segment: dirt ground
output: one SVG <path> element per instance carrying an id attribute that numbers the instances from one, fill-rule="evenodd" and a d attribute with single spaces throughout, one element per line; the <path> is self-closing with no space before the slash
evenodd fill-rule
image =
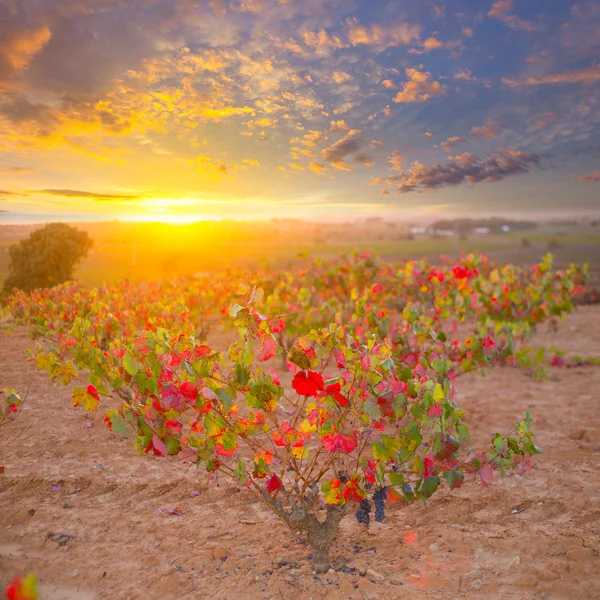
<path id="1" fill-rule="evenodd" d="M 507 430 L 529 407 L 543 454 L 534 460 L 532 472 L 523 477 L 511 473 L 484 490 L 477 482 L 466 482 L 462 489 L 438 493 L 427 506 L 396 504 L 389 508 L 387 520 L 366 530 L 351 515 L 342 521 L 342 530 L 331 557 L 337 570 L 318 577 L 311 572 L 308 548 L 246 491 L 240 491 L 223 479 L 205 490 L 200 489 L 201 475 L 174 460 L 137 456 L 130 441 L 108 432 L 101 413 L 89 415 L 71 406 L 69 390 L 53 384 L 25 359 L 30 343 L 22 330 L 9 337 L 0 332 L 0 387 L 31 388 L 21 414 L 0 429 L 0 464 L 6 467 L 0 479 L 0 584 L 6 585 L 15 573 L 37 573 L 43 600 L 146 599 L 184 598 L 293 600 L 318 599 L 477 599 L 586 600 L 600 597 L 600 367 L 553 368 L 550 381 L 536 382 L 524 372 L 501 367 L 459 379 L 457 402 L 469 412 L 474 442 L 483 444 L 493 432 Z M 558 334 L 538 333 L 535 343 L 553 345 L 571 353 L 600 355 L 600 307 L 582 307 L 562 323 Z"/>

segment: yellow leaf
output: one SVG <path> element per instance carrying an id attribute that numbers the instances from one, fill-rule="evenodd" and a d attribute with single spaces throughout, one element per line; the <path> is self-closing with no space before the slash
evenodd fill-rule
<path id="1" fill-rule="evenodd" d="M 434 401 L 438 403 L 442 401 L 444 399 L 445 395 L 442 387 L 440 383 L 436 383 L 434 387 L 433 396 Z"/>

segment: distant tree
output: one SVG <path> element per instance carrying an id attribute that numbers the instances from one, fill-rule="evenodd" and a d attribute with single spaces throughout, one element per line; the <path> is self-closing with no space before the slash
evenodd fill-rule
<path id="1" fill-rule="evenodd" d="M 52 287 L 69 280 L 73 279 L 73 268 L 80 260 L 86 256 L 93 243 L 87 232 L 82 231 L 63 223 L 51 223 L 33 233 L 26 239 L 10 247 L 10 253 L 9 274 L 4 283 L 3 290 L 8 293 L 15 288 L 26 291 L 44 287 Z"/>

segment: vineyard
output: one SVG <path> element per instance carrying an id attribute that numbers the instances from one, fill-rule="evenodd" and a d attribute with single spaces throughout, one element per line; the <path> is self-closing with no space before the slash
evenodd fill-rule
<path id="1" fill-rule="evenodd" d="M 290 270 L 234 271 L 155 282 L 129 282 L 90 288 L 74 282 L 8 297 L 2 310 L 0 425 L 1 576 L 8 582 L 15 572 L 37 572 L 44 598 L 312 598 L 594 598 L 600 595 L 592 570 L 599 550 L 600 470 L 597 465 L 600 310 L 575 304 L 591 297 L 583 266 L 555 270 L 550 256 L 532 267 L 496 264 L 477 254 L 458 261 L 386 263 L 365 252 L 329 259 L 313 259 Z"/>

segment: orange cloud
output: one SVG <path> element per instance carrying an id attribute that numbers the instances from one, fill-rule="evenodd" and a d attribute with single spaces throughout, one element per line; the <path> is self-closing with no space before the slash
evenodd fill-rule
<path id="1" fill-rule="evenodd" d="M 584 176 L 579 177 L 578 176 L 577 181 L 581 182 L 594 183 L 600 182 L 600 170 L 599 170 Z"/>
<path id="2" fill-rule="evenodd" d="M 524 85 L 538 85 L 568 83 L 575 83 L 600 80 L 600 66 L 595 66 L 582 69 L 567 71 L 563 73 L 551 74 L 538 77 L 530 77 L 520 80 L 516 80 L 508 78 L 503 78 L 502 81 L 512 87 Z"/>
<path id="3" fill-rule="evenodd" d="M 434 97 L 445 95 L 446 93 L 439 82 L 430 80 L 431 73 L 427 72 L 421 72 L 413 68 L 406 68 L 406 74 L 408 77 L 408 81 L 404 82 L 402 91 L 394 97 L 393 101 L 397 103 L 411 103 L 424 102 Z"/>
<path id="4" fill-rule="evenodd" d="M 338 120 L 336 121 L 331 121 L 330 126 L 331 131 L 337 133 L 342 133 L 348 131 L 348 126 L 344 120 Z"/>
<path id="5" fill-rule="evenodd" d="M 347 46 L 339 36 L 328 34 L 325 30 L 321 29 L 316 32 L 305 31 L 302 35 L 304 44 L 320 54 L 324 55 L 328 54 L 337 49 L 346 48 Z"/>
<path id="6" fill-rule="evenodd" d="M 334 71 L 331 77 L 332 81 L 335 83 L 339 84 L 350 81 L 352 80 L 352 76 L 347 73 L 343 72 Z"/>
<path id="7" fill-rule="evenodd" d="M 325 174 L 323 173 L 327 172 L 327 168 L 323 164 L 315 162 L 311 162 L 308 167 L 309 169 L 310 170 L 314 172 L 318 175 Z"/>
<path id="8" fill-rule="evenodd" d="M 387 26 L 375 25 L 367 26 L 361 25 L 356 18 L 351 18 L 346 21 L 348 37 L 351 46 L 366 45 L 380 47 L 382 50 L 389 47 L 394 47 L 402 45 L 407 45 L 418 37 L 420 30 L 418 27 L 409 25 L 402 23 L 395 26 Z"/>
<path id="9" fill-rule="evenodd" d="M 440 144 L 443 150 L 447 152 L 451 152 L 454 147 L 465 142 L 465 139 L 459 136 L 449 137 L 446 141 Z"/>
<path id="10" fill-rule="evenodd" d="M 393 151 L 391 155 L 388 157 L 388 161 L 391 165 L 391 170 L 396 171 L 402 171 L 402 165 L 404 164 L 405 160 L 404 156 L 397 151 Z"/>
<path id="11" fill-rule="evenodd" d="M 518 17 L 514 14 L 509 14 L 513 9 L 513 0 L 497 0 L 493 5 L 491 9 L 488 13 L 488 16 L 495 18 L 505 23 L 509 27 L 515 30 L 527 31 L 531 32 L 539 29 L 539 26 L 531 22 L 523 20 Z"/>
<path id="12" fill-rule="evenodd" d="M 31 60 L 44 46 L 51 39 L 51 31 L 47 26 L 43 26 L 36 29 L 27 31 L 21 31 L 8 36 L 8 39 L 3 41 L 0 49 L 0 53 L 5 60 L 16 70 L 25 69 Z"/>
<path id="13" fill-rule="evenodd" d="M 492 127 L 487 125 L 476 127 L 477 126 L 472 127 L 470 131 L 470 135 L 471 139 L 477 139 L 482 138 L 487 139 L 498 138 L 499 134 Z"/>

